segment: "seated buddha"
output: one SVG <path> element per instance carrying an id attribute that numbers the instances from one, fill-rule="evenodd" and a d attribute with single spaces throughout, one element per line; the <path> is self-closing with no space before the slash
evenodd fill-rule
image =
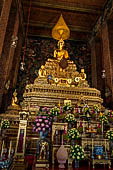
<path id="1" fill-rule="evenodd" d="M 60 60 L 64 58 L 67 59 L 69 58 L 68 52 L 67 51 L 63 49 L 64 43 L 64 42 L 61 38 L 58 42 L 58 50 L 57 48 L 54 52 L 54 57 L 60 61 Z"/>

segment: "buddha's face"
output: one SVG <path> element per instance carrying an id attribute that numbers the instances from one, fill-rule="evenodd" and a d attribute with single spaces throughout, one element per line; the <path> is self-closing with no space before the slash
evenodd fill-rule
<path id="1" fill-rule="evenodd" d="M 59 50 L 60 49 L 62 49 L 64 45 L 64 41 L 62 40 L 61 39 L 58 43 Z"/>

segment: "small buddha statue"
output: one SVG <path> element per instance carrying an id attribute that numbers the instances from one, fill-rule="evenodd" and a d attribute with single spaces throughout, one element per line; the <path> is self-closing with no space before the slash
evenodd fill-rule
<path id="1" fill-rule="evenodd" d="M 16 104 L 18 99 L 17 98 L 17 94 L 16 89 L 13 94 L 12 101 L 11 100 L 11 105 L 15 107 L 15 106 L 19 106 Z"/>
<path id="2" fill-rule="evenodd" d="M 41 68 L 40 68 L 38 73 L 39 77 L 45 77 L 46 76 L 46 72 L 44 64 L 43 66 L 42 64 Z"/>
<path id="3" fill-rule="evenodd" d="M 79 76 L 82 81 L 86 80 L 86 72 L 85 74 L 83 67 L 81 70 L 81 74 L 80 72 Z"/>
<path id="4" fill-rule="evenodd" d="M 67 50 L 65 50 L 63 49 L 64 43 L 64 42 L 61 38 L 58 42 L 58 50 L 57 48 L 54 52 L 54 57 L 59 60 L 61 60 L 63 58 L 68 59 L 69 57 Z"/>

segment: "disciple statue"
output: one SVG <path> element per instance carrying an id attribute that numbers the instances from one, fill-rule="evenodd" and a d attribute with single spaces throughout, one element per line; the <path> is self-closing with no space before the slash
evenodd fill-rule
<path id="1" fill-rule="evenodd" d="M 40 145 L 40 149 L 39 160 L 46 160 L 46 159 L 47 152 L 48 144 L 46 141 L 42 140 L 41 140 L 39 144 Z"/>
<path id="2" fill-rule="evenodd" d="M 19 106 L 16 104 L 18 99 L 17 98 L 17 94 L 16 89 L 13 94 L 12 100 L 11 103 L 12 106 Z"/>
<path id="3" fill-rule="evenodd" d="M 69 57 L 68 52 L 67 51 L 63 49 L 64 43 L 64 42 L 61 38 L 58 42 L 58 50 L 57 48 L 54 52 L 54 57 L 59 60 L 64 59 L 62 58 L 68 59 Z"/>

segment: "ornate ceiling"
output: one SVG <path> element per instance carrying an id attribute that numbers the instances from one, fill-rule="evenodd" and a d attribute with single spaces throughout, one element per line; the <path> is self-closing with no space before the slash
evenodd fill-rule
<path id="1" fill-rule="evenodd" d="M 55 25 L 59 18 L 61 14 L 61 12 L 67 24 L 71 31 L 71 35 L 70 37 L 71 39 L 82 40 L 87 40 L 90 36 L 91 35 L 95 25 L 99 18 L 99 17 L 103 15 L 103 12 L 107 1 L 105 0 L 31 0 L 31 8 L 29 24 L 28 30 L 28 34 L 34 36 L 38 36 L 38 35 L 42 36 L 51 37 L 51 32 L 54 25 Z M 23 7 L 24 19 L 24 23 L 25 27 L 26 27 L 28 19 L 28 12 L 30 4 L 30 0 L 23 0 L 22 2 Z"/>

